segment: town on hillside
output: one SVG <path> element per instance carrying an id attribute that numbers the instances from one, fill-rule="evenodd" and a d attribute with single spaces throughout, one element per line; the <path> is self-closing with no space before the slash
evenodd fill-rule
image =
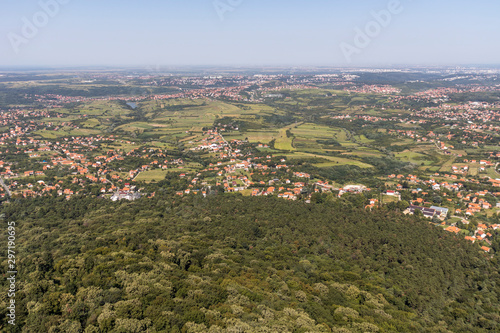
<path id="1" fill-rule="evenodd" d="M 223 193 L 246 196 L 270 196 L 313 204 L 326 200 L 356 197 L 367 210 L 385 208 L 426 218 L 437 227 L 478 245 L 481 250 L 493 254 L 500 244 L 500 145 L 500 85 L 493 83 L 500 73 L 468 69 L 467 80 L 457 82 L 429 77 L 425 71 L 418 73 L 424 81 L 432 82 L 435 87 L 423 89 L 411 82 L 401 85 L 368 82 L 366 72 L 331 71 L 327 73 L 212 75 L 166 75 L 146 73 L 89 73 L 75 77 L 68 74 L 67 83 L 77 87 L 71 94 L 64 93 L 64 83 L 49 93 L 37 90 L 34 81 L 19 82 L 12 88 L 13 98 L 0 106 L 0 199 L 4 201 L 42 196 L 60 196 L 69 200 L 83 196 L 96 196 L 115 201 L 153 198 L 158 190 L 182 197 L 193 195 L 205 196 Z M 116 88 L 111 82 L 125 82 L 138 88 L 151 87 L 149 94 L 108 94 L 101 96 L 89 93 L 88 88 L 101 81 L 109 82 L 109 92 Z M 463 76 L 454 69 L 442 69 L 442 77 Z M 3 81 L 15 80 L 15 73 L 3 77 Z M 35 86 L 28 92 L 24 90 L 23 84 Z"/>

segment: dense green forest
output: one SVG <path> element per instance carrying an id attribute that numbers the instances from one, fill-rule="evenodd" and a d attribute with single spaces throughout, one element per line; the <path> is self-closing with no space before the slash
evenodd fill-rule
<path id="1" fill-rule="evenodd" d="M 4 326 L 2 331 L 23 332 L 357 332 L 491 332 L 500 330 L 500 278 L 496 259 L 487 257 L 476 245 L 438 229 L 426 221 L 382 208 L 370 212 L 363 209 L 354 196 L 341 199 L 326 198 L 321 204 L 293 202 L 273 198 L 229 196 L 225 195 L 173 197 L 159 192 L 153 199 L 115 202 L 93 197 L 75 197 L 70 200 L 54 197 L 17 200 L 2 205 L 3 226 L 6 231 L 8 221 L 16 221 L 16 252 L 18 268 L 16 302 L 16 327 Z M 1 324 L 6 323 L 7 294 L 2 292 L 0 312 Z M 0 269 L 5 277 L 7 264 L 5 257 Z M 6 249 L 6 237 L 1 238 L 1 247 Z M 7 281 L 4 277 L 1 288 L 7 289 Z"/>

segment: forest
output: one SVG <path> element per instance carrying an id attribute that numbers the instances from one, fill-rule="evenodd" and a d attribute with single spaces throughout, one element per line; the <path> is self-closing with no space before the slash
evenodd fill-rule
<path id="1" fill-rule="evenodd" d="M 160 190 L 154 198 L 114 202 L 97 197 L 42 197 L 14 200 L 1 206 L 2 227 L 7 231 L 7 221 L 16 223 L 16 252 L 18 270 L 16 300 L 16 327 L 1 327 L 2 331 L 19 332 L 331 332 L 491 332 L 500 330 L 500 279 L 497 260 L 461 237 L 443 231 L 418 216 L 406 216 L 396 209 L 377 208 L 370 212 L 356 196 L 325 197 L 310 204 L 282 200 L 272 197 L 246 197 L 224 194 L 177 197 Z M 8 295 L 1 293 L 0 322 L 6 323 Z M 1 266 L 3 277 L 8 266 L 5 261 Z M 1 237 L 1 247 L 6 248 L 6 237 Z M 7 288 L 7 279 L 1 279 L 2 288 Z"/>

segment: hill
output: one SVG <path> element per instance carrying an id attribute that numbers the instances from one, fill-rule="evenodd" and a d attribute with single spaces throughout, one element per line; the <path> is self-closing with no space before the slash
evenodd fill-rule
<path id="1" fill-rule="evenodd" d="M 354 196 L 339 200 L 331 198 L 320 204 L 308 204 L 269 198 L 245 198 L 235 195 L 172 197 L 159 193 L 154 198 L 115 203 L 99 198 L 74 197 L 70 200 L 50 197 L 14 201 L 1 207 L 5 226 L 7 221 L 16 221 L 18 272 L 16 300 L 17 324 L 13 332 L 489 332 L 500 329 L 499 301 L 500 283 L 497 260 L 488 257 L 473 244 L 436 228 L 423 220 L 385 209 L 367 211 L 361 208 Z M 0 315 L 5 320 L 7 298 L 3 294 Z M 6 240 L 2 237 L 1 246 L 6 249 Z M 0 266 L 4 275 L 7 264 Z"/>

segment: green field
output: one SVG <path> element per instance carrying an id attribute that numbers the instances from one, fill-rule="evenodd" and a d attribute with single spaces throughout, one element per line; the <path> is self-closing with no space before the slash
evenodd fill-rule
<path id="1" fill-rule="evenodd" d="M 241 140 L 248 139 L 249 142 L 254 143 L 258 143 L 258 142 L 267 144 L 274 139 L 278 137 L 280 131 L 276 130 L 249 130 L 243 133 L 237 132 L 223 135 L 228 140 L 237 139 Z"/>
<path id="2" fill-rule="evenodd" d="M 355 138 L 357 142 L 359 142 L 369 144 L 374 142 L 374 140 L 369 139 L 364 135 L 356 135 Z"/>
<path id="3" fill-rule="evenodd" d="M 106 118 L 126 116 L 130 114 L 131 110 L 127 107 L 125 107 L 117 101 L 94 101 L 92 102 L 86 102 L 83 106 L 77 107 L 73 109 L 64 108 L 58 109 L 58 112 L 63 114 L 88 116 L 89 118 L 92 117 Z"/>
<path id="4" fill-rule="evenodd" d="M 199 170 L 202 166 L 197 163 L 188 163 L 180 168 L 178 167 L 170 167 L 165 170 L 157 169 L 140 172 L 135 179 L 137 181 L 144 181 L 148 183 L 153 181 L 157 182 L 164 179 L 167 174 L 173 172 L 186 173 L 190 173 Z"/>
<path id="5" fill-rule="evenodd" d="M 433 161 L 429 159 L 430 158 L 426 155 L 412 151 L 403 151 L 405 152 L 397 153 L 395 154 L 396 158 L 404 162 L 408 162 L 420 165 L 422 164 L 426 166 L 432 165 Z"/>
<path id="6" fill-rule="evenodd" d="M 134 122 L 123 125 L 116 129 L 130 133 L 138 132 L 146 136 L 150 135 L 159 136 L 163 139 L 189 141 L 195 139 L 193 134 L 201 134 L 203 128 L 210 128 L 220 119 L 229 117 L 249 124 L 250 128 L 240 131 L 224 133 L 228 140 L 235 139 L 243 140 L 247 138 L 251 142 L 261 142 L 266 144 L 279 137 L 279 129 L 267 128 L 263 124 L 263 117 L 282 113 L 266 105 L 256 104 L 234 104 L 218 101 L 200 99 L 196 100 L 186 99 L 174 99 L 176 100 L 140 102 L 140 106 L 149 120 L 145 122 Z"/>
<path id="7" fill-rule="evenodd" d="M 393 202 L 398 202 L 399 200 L 400 199 L 396 196 L 388 195 L 381 195 L 381 201 L 384 205 L 385 204 Z"/>
<path id="8" fill-rule="evenodd" d="M 479 173 L 479 163 L 473 163 L 469 164 L 469 170 L 468 174 L 471 176 L 477 176 Z"/>
<path id="9" fill-rule="evenodd" d="M 332 156 L 328 156 L 324 155 L 307 153 L 301 152 L 297 152 L 292 154 L 285 154 L 284 156 L 291 159 L 296 158 L 303 158 L 310 157 L 319 158 L 327 160 L 327 162 L 322 162 L 315 164 L 315 166 L 322 167 L 329 167 L 343 165 L 355 165 L 361 168 L 370 168 L 374 166 L 358 161 L 350 159 Z"/>
<path id="10" fill-rule="evenodd" d="M 500 178 L 500 173 L 499 173 L 494 169 L 496 168 L 490 167 L 486 169 L 486 174 L 491 178 L 495 179 Z"/>
<path id="11" fill-rule="evenodd" d="M 443 155 L 443 159 L 448 159 L 440 166 L 442 167 L 438 170 L 441 172 L 449 172 L 451 171 L 451 167 L 453 166 L 456 159 L 456 157 L 452 156 L 444 157 Z"/>
<path id="12" fill-rule="evenodd" d="M 134 179 L 137 181 L 144 181 L 148 183 L 154 181 L 159 181 L 164 179 L 166 175 L 166 174 L 170 171 L 166 170 L 154 169 L 156 170 L 151 170 L 142 172 Z"/>
<path id="13" fill-rule="evenodd" d="M 39 135 L 42 137 L 46 139 L 53 139 L 61 137 L 72 136 L 86 136 L 90 135 L 101 134 L 100 130 L 87 129 L 79 128 L 81 129 L 76 129 L 68 127 L 63 127 L 63 128 L 56 131 L 52 130 L 42 130 L 36 131 L 33 133 Z"/>
<path id="14" fill-rule="evenodd" d="M 358 148 L 358 144 L 351 142 L 347 140 L 347 134 L 343 129 L 308 123 L 297 125 L 291 127 L 291 132 L 294 136 L 294 141 L 293 139 L 294 147 L 299 151 L 315 151 L 320 152 L 326 149 L 334 149 L 335 147 L 342 148 L 342 146 L 347 147 L 351 145 Z"/>
<path id="15" fill-rule="evenodd" d="M 385 156 L 381 152 L 376 150 L 363 147 L 359 147 L 353 152 L 346 152 L 341 155 L 348 156 L 366 157 L 380 157 Z"/>
<path id="16" fill-rule="evenodd" d="M 283 128 L 279 130 L 279 135 L 276 139 L 274 146 L 276 149 L 281 150 L 286 150 L 291 151 L 296 149 L 292 146 L 293 137 L 288 137 L 286 132 L 290 129 L 287 127 L 288 128 Z"/>

